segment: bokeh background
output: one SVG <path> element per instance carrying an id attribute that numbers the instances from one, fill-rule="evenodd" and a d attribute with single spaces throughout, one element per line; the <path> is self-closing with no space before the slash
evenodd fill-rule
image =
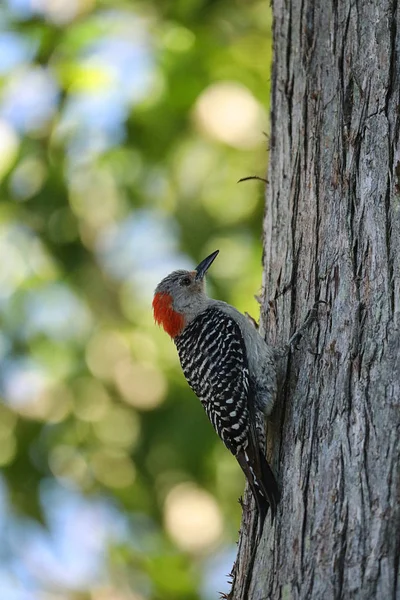
<path id="1" fill-rule="evenodd" d="M 0 448 L 0 599 L 8 600 L 209 600 L 228 590 L 227 577 L 234 561 L 244 479 L 233 457 L 223 448 L 182 376 L 172 341 L 154 325 L 151 312 L 152 291 L 159 280 L 174 268 L 191 268 L 217 247 L 221 252 L 209 275 L 209 292 L 258 317 L 256 295 L 260 290 L 263 185 L 255 180 L 237 185 L 238 178 L 266 172 L 271 46 L 271 16 L 268 2 L 255 0 L 4 0 L 0 4 Z"/>

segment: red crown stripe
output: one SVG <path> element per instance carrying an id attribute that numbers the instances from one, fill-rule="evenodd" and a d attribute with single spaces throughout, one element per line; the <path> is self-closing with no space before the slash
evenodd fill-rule
<path id="1" fill-rule="evenodd" d="M 184 316 L 176 311 L 172 308 L 172 295 L 165 293 L 157 293 L 153 300 L 153 309 L 155 322 L 163 327 L 166 332 L 173 338 L 180 334 L 184 327 Z"/>

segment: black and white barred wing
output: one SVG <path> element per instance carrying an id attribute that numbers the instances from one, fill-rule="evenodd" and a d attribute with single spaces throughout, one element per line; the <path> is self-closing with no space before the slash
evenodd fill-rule
<path id="1" fill-rule="evenodd" d="M 175 340 L 184 374 L 190 386 L 201 401 L 212 424 L 224 443 L 234 455 L 247 443 L 249 422 L 248 402 L 250 383 L 246 351 L 240 328 L 233 319 L 220 310 L 211 308 L 200 314 Z"/>
<path id="2" fill-rule="evenodd" d="M 274 515 L 279 497 L 279 493 L 274 476 L 265 458 L 263 451 L 265 433 L 257 430 L 264 425 L 256 423 L 258 418 L 263 419 L 261 415 L 257 415 L 251 385 L 245 345 L 239 326 L 230 316 L 217 309 L 211 308 L 200 314 L 175 340 L 184 374 L 190 386 L 201 401 L 212 424 L 225 445 L 236 457 L 250 485 L 257 504 L 260 516 L 260 527 L 262 527 L 269 504 Z"/>

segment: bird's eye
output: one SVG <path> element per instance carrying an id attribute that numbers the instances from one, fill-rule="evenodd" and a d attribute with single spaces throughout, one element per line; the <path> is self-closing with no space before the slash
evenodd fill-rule
<path id="1" fill-rule="evenodd" d="M 186 276 L 187 277 L 183 277 L 180 282 L 181 284 L 181 285 L 185 286 L 189 286 L 191 282 L 191 280 L 190 278 Z"/>

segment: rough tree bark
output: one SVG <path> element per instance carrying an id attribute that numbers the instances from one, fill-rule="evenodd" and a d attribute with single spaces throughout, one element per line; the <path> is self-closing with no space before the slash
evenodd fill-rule
<path id="1" fill-rule="evenodd" d="M 274 53 L 269 178 L 264 227 L 264 292 L 261 320 L 269 338 L 277 345 L 284 343 L 304 319 L 307 312 L 317 299 L 327 301 L 327 306 L 300 345 L 281 365 L 280 392 L 269 432 L 271 443 L 269 454 L 282 490 L 280 509 L 274 524 L 267 522 L 261 542 L 252 554 L 255 533 L 250 512 L 245 510 L 230 597 L 235 600 L 288 599 L 400 599 L 400 205 L 400 15 L 397 0 L 274 0 Z"/>

